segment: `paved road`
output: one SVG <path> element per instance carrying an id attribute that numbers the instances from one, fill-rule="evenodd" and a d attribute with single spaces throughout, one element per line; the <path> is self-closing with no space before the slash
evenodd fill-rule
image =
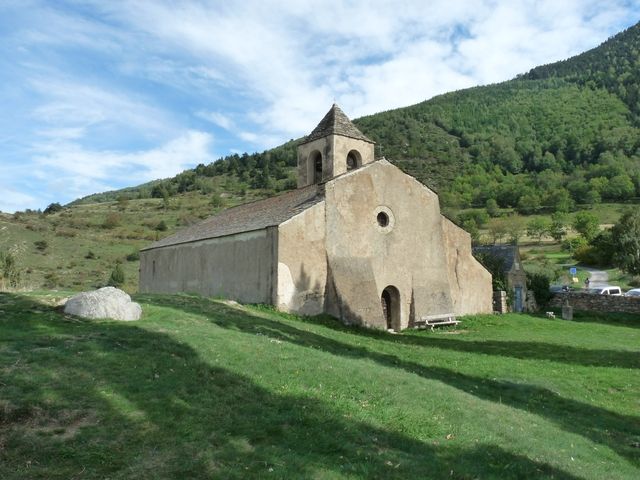
<path id="1" fill-rule="evenodd" d="M 594 288 L 608 285 L 608 272 L 600 270 L 589 267 L 578 267 L 589 272 L 590 288 Z"/>

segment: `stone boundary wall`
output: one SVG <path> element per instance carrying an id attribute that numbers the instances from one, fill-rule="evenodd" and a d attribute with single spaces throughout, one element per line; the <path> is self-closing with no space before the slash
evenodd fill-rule
<path id="1" fill-rule="evenodd" d="M 640 314 L 640 297 L 632 297 L 592 294 L 579 293 L 558 293 L 552 299 L 548 306 L 552 308 L 562 308 L 567 298 L 570 306 L 576 311 L 613 312 L 619 312 L 636 314 Z"/>

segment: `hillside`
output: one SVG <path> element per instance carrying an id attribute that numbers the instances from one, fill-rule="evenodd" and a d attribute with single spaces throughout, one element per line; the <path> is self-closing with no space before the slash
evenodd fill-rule
<path id="1" fill-rule="evenodd" d="M 411 478 L 498 479 L 635 479 L 640 475 L 638 405 L 640 390 L 638 351 L 640 331 L 630 317 L 579 317 L 572 323 L 521 315 L 485 316 L 464 319 L 461 330 L 412 331 L 397 335 L 346 327 L 327 317 L 303 319 L 262 308 L 239 306 L 192 296 L 137 296 L 145 316 L 138 322 L 88 321 L 63 315 L 54 305 L 62 294 L 0 294 L 0 361 L 5 368 L 0 369 L 0 477 L 7 480 L 31 478 L 225 478 L 404 479 Z"/>
<path id="2" fill-rule="evenodd" d="M 526 220 L 511 214 L 543 216 L 587 207 L 596 212 L 602 225 L 610 225 L 619 219 L 625 203 L 635 203 L 640 192 L 640 134 L 627 80 L 638 74 L 637 47 L 640 41 L 640 26 L 636 25 L 590 52 L 556 64 L 540 67 L 512 81 L 445 94 L 414 106 L 381 113 L 355 120 L 361 130 L 378 142 L 376 151 L 439 192 L 443 211 L 475 236 L 495 241 L 508 238 L 516 230 L 521 239 Z M 292 140 L 267 152 L 229 156 L 209 165 L 201 165 L 169 179 L 159 180 L 117 191 L 96 194 L 73 202 L 69 207 L 44 216 L 32 211 L 0 216 L 0 265 L 4 251 L 11 253 L 21 268 L 18 288 L 62 288 L 81 289 L 105 284 L 118 261 L 124 267 L 127 291 L 137 290 L 138 249 L 216 212 L 225 207 L 269 196 L 295 187 L 296 141 Z M 557 266 L 541 265 L 552 280 L 557 276 Z"/>
<path id="3" fill-rule="evenodd" d="M 503 208 L 518 208 L 524 213 L 566 210 L 576 205 L 588 206 L 601 201 L 628 202 L 640 195 L 640 132 L 638 120 L 638 105 L 640 25 L 635 25 L 592 50 L 567 60 L 538 68 L 507 82 L 449 93 L 418 104 L 361 118 L 354 121 L 365 134 L 377 142 L 377 152 L 440 193 L 445 207 L 483 207 L 492 198 Z M 228 156 L 210 165 L 203 165 L 157 184 L 80 199 L 78 203 L 112 200 L 123 194 L 140 197 L 161 196 L 161 187 L 170 195 L 186 191 L 207 191 L 209 179 L 222 175 L 232 176 L 245 190 L 256 188 L 277 191 L 295 187 L 295 140 L 263 153 Z"/>

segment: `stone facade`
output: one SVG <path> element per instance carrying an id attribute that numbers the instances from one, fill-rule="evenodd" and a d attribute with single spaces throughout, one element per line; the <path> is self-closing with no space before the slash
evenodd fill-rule
<path id="1" fill-rule="evenodd" d="M 298 150 L 299 188 L 277 197 L 233 208 L 163 240 L 141 251 L 140 290 L 146 292 L 194 292 L 252 303 L 271 303 L 281 310 L 310 315 L 326 312 L 348 323 L 383 329 L 401 330 L 429 319 L 492 311 L 490 274 L 472 257 L 470 236 L 440 214 L 437 194 L 385 160 L 373 160 L 373 145 L 335 105 Z"/>
<path id="2" fill-rule="evenodd" d="M 555 308 L 559 309 L 563 307 L 567 301 L 574 311 L 586 311 L 607 313 L 614 312 L 640 314 L 640 297 L 630 297 L 610 295 L 604 295 L 581 293 L 574 293 L 559 293 L 554 296 L 549 304 L 549 308 Z"/>

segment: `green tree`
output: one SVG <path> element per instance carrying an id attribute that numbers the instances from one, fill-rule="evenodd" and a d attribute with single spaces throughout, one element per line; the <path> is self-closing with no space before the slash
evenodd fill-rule
<path id="1" fill-rule="evenodd" d="M 547 218 L 543 217 L 534 217 L 527 223 L 526 230 L 528 236 L 533 238 L 537 238 L 539 244 L 541 242 L 543 237 L 548 233 L 550 226 L 550 222 Z"/>
<path id="2" fill-rule="evenodd" d="M 58 212 L 63 210 L 64 208 L 60 203 L 56 202 L 57 203 L 52 203 L 48 205 L 45 209 L 43 213 L 46 215 Z"/>
<path id="3" fill-rule="evenodd" d="M 480 237 L 478 226 L 476 222 L 473 218 L 469 218 L 462 223 L 462 227 L 466 232 L 470 234 L 473 244 L 477 243 Z"/>
<path id="4" fill-rule="evenodd" d="M 612 236 L 615 254 L 613 258 L 616 265 L 624 271 L 634 275 L 640 275 L 640 211 L 635 209 L 624 214 L 616 225 L 612 228 Z"/>
<path id="5" fill-rule="evenodd" d="M 485 207 L 487 212 L 490 217 L 495 218 L 500 216 L 500 211 L 497 202 L 495 198 L 490 198 L 485 202 Z"/>
<path id="6" fill-rule="evenodd" d="M 548 232 L 551 237 L 557 242 L 561 242 L 567 233 L 567 218 L 566 214 L 559 212 L 552 214 L 550 226 Z"/>
<path id="7" fill-rule="evenodd" d="M 598 234 L 600 227 L 599 220 L 593 213 L 586 211 L 581 211 L 576 214 L 572 225 L 575 231 L 577 232 L 589 242 Z"/>
<path id="8" fill-rule="evenodd" d="M 554 212 L 568 212 L 574 207 L 574 203 L 570 196 L 568 191 L 563 188 L 558 188 L 553 190 L 546 196 L 545 200 L 545 204 Z"/>
<path id="9" fill-rule="evenodd" d="M 504 219 L 493 219 L 490 223 L 488 227 L 488 232 L 490 236 L 491 240 L 493 244 L 497 244 L 506 237 L 509 232 L 509 227 Z"/>
<path id="10" fill-rule="evenodd" d="M 108 285 L 119 288 L 125 283 L 125 276 L 124 272 L 120 263 L 116 263 L 116 264 L 112 272 L 108 281 Z"/>
<path id="11" fill-rule="evenodd" d="M 623 200 L 631 199 L 635 193 L 635 187 L 631 178 L 626 174 L 620 174 L 610 179 L 602 195 L 610 199 Z"/>
<path id="12" fill-rule="evenodd" d="M 518 213 L 525 215 L 529 215 L 535 213 L 540 207 L 540 196 L 532 193 L 533 194 L 526 194 L 521 196 L 518 201 L 517 208 Z"/>

